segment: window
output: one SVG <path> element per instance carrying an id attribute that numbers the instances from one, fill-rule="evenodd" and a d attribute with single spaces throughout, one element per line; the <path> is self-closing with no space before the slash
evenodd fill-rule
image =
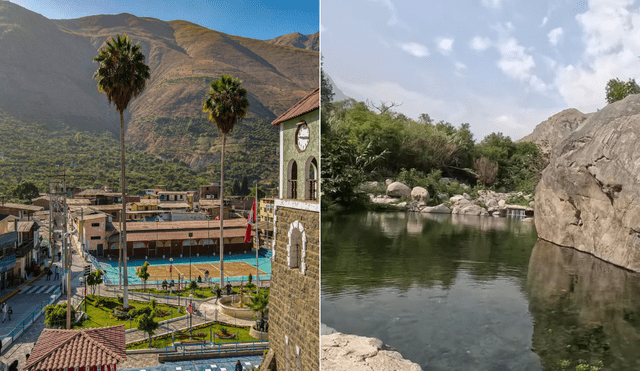
<path id="1" fill-rule="evenodd" d="M 99 236 L 91 236 L 91 238 L 89 239 L 94 240 L 99 240 L 102 238 Z"/>
<path id="2" fill-rule="evenodd" d="M 306 246 L 307 240 L 303 225 L 298 221 L 294 221 L 290 226 L 288 234 L 289 243 L 287 246 L 288 257 L 287 255 L 287 264 L 289 268 L 300 268 L 300 273 L 304 275 L 306 271 Z"/>
<path id="3" fill-rule="evenodd" d="M 91 226 L 94 227 L 100 227 L 100 223 L 91 223 Z"/>
<path id="4" fill-rule="evenodd" d="M 310 156 L 306 162 L 305 169 L 305 200 L 317 200 L 318 167 L 317 161 L 314 156 Z"/>
<path id="5" fill-rule="evenodd" d="M 297 165 L 296 161 L 292 159 L 289 164 L 288 169 L 288 175 L 287 180 L 288 178 L 287 193 L 287 198 L 292 199 L 297 199 L 297 180 L 298 176 L 297 171 Z"/>

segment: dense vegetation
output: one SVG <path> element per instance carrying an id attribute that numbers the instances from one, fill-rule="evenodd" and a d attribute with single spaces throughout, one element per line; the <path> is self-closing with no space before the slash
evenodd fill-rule
<path id="1" fill-rule="evenodd" d="M 623 99 L 631 94 L 640 94 L 640 87 L 635 81 L 635 79 L 630 79 L 626 82 L 622 81 L 617 78 L 609 80 L 607 84 L 606 89 L 606 101 L 610 104 Z"/>
<path id="2" fill-rule="evenodd" d="M 427 188 L 432 195 L 444 190 L 438 186 L 441 177 L 447 177 L 447 184 L 469 184 L 475 187 L 489 188 L 504 191 L 520 191 L 532 194 L 545 164 L 537 145 L 531 142 L 515 142 L 500 133 L 492 133 L 476 144 L 467 122 L 457 127 L 445 121 L 435 122 L 425 113 L 417 121 L 393 111 L 393 105 L 382 104 L 378 106 L 352 100 L 323 104 L 322 117 L 322 163 L 323 208 L 333 204 L 352 206 L 366 200 L 363 193 L 358 191 L 358 187 L 366 180 L 382 181 L 386 178 L 401 179 L 411 186 L 419 185 Z"/>
<path id="3" fill-rule="evenodd" d="M 79 131 L 63 124 L 23 122 L 4 114 L 0 114 L 0 194 L 12 194 L 21 182 L 33 182 L 41 192 L 46 192 L 50 174 L 62 174 L 62 163 L 67 167 L 67 187 L 77 186 L 102 188 L 106 183 L 117 189 L 120 182 L 119 143 L 117 135 L 109 131 L 101 132 Z M 195 190 L 201 185 L 220 181 L 211 174 L 218 164 L 211 164 L 208 168 L 196 171 L 175 157 L 164 160 L 153 156 L 127 145 L 126 151 L 127 183 L 129 193 L 134 194 L 159 184 L 165 185 L 171 190 Z M 246 175 L 251 186 L 259 175 L 261 189 L 266 189 L 268 195 L 274 194 L 277 174 L 277 130 L 270 137 L 263 139 L 263 144 L 257 148 L 244 146 L 236 151 L 229 151 L 225 171 L 226 179 L 225 183 L 231 191 L 231 184 Z M 255 135 L 267 134 L 251 132 L 253 127 L 260 127 L 264 123 L 256 123 L 250 127 L 237 126 L 233 136 L 242 137 L 246 141 L 256 141 Z"/>

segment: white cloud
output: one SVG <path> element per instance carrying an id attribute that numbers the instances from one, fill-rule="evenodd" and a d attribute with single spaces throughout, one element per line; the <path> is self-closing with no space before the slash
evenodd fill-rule
<path id="1" fill-rule="evenodd" d="M 447 55 L 451 52 L 454 39 L 452 38 L 441 38 L 436 40 L 437 44 L 439 50 L 441 54 Z"/>
<path id="2" fill-rule="evenodd" d="M 482 0 L 482 4 L 486 7 L 494 8 L 495 9 L 500 9 L 504 0 Z"/>
<path id="3" fill-rule="evenodd" d="M 498 47 L 501 57 L 498 63 L 499 68 L 509 77 L 522 81 L 530 80 L 531 70 L 535 65 L 535 63 L 532 56 L 526 53 L 524 47 L 520 46 L 515 38 L 512 37 L 499 42 Z"/>
<path id="4" fill-rule="evenodd" d="M 429 51 L 428 51 L 427 47 L 421 44 L 413 42 L 408 42 L 410 43 L 401 43 L 398 45 L 402 48 L 401 49 L 410 54 L 416 57 L 425 57 L 429 55 Z"/>
<path id="5" fill-rule="evenodd" d="M 561 26 L 550 31 L 547 36 L 548 36 L 550 44 L 554 46 L 556 46 L 560 40 L 563 34 L 563 28 L 562 30 Z"/>
<path id="6" fill-rule="evenodd" d="M 539 78 L 534 75 L 530 78 L 529 82 L 530 86 L 535 90 L 540 93 L 544 93 L 547 89 L 547 85 Z"/>
<path id="7" fill-rule="evenodd" d="M 555 84 L 560 94 L 568 106 L 576 108 L 584 112 L 592 112 L 606 104 L 605 97 L 605 88 L 608 81 L 613 78 L 624 80 L 637 76 L 638 64 L 638 55 L 640 55 L 640 26 L 640 11 L 633 7 L 633 0 L 594 0 L 589 3 L 589 9 L 585 12 L 576 16 L 577 20 L 583 31 L 584 50 L 581 62 L 557 67 Z"/>
<path id="8" fill-rule="evenodd" d="M 470 41 L 470 46 L 473 50 L 480 51 L 486 50 L 491 44 L 491 40 L 487 37 L 484 37 L 476 36 Z"/>
<path id="9" fill-rule="evenodd" d="M 455 62 L 455 65 L 456 69 L 460 70 L 462 69 L 466 69 L 467 67 L 464 63 L 460 62 Z"/>
<path id="10" fill-rule="evenodd" d="M 540 27 L 544 27 L 548 21 L 548 17 L 544 17 L 541 23 Z"/>

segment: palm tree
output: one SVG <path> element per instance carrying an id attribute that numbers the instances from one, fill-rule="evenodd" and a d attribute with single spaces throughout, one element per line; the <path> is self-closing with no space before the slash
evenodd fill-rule
<path id="1" fill-rule="evenodd" d="M 124 128 L 123 113 L 132 99 L 140 95 L 146 87 L 146 82 L 150 77 L 149 67 L 145 63 L 145 58 L 138 43 L 133 45 L 127 35 L 123 36 L 118 35 L 106 41 L 106 45 L 93 60 L 100 64 L 93 76 L 97 81 L 98 90 L 106 95 L 110 106 L 113 103 L 120 115 L 121 172 L 122 210 L 122 239 L 123 243 L 119 248 L 125 247 L 123 251 L 124 282 L 123 305 L 124 310 L 128 308 L 128 290 L 126 246 L 126 192 L 125 169 Z"/>
<path id="2" fill-rule="evenodd" d="M 247 90 L 240 87 L 241 81 L 229 75 L 221 75 L 221 77 L 211 82 L 210 86 L 210 90 L 203 105 L 203 112 L 209 112 L 209 120 L 215 122 L 219 131 L 222 135 L 223 141 L 221 156 L 220 208 L 220 286 L 224 288 L 224 273 L 223 258 L 224 254 L 223 231 L 224 209 L 224 158 L 227 134 L 231 131 L 239 119 L 245 118 L 250 105 L 247 96 Z"/>
<path id="3" fill-rule="evenodd" d="M 268 313 L 269 293 L 267 293 L 263 290 L 261 290 L 256 294 L 252 295 L 250 298 L 250 302 L 245 304 L 249 308 L 254 311 L 260 313 L 260 319 L 264 327 L 264 318 L 266 313 Z"/>

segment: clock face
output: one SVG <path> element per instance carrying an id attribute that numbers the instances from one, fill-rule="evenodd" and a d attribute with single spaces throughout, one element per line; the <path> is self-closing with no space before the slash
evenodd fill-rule
<path id="1" fill-rule="evenodd" d="M 301 151 L 305 151 L 307 146 L 308 146 L 310 139 L 310 131 L 306 123 L 299 126 L 296 132 L 296 144 L 299 150 Z"/>

